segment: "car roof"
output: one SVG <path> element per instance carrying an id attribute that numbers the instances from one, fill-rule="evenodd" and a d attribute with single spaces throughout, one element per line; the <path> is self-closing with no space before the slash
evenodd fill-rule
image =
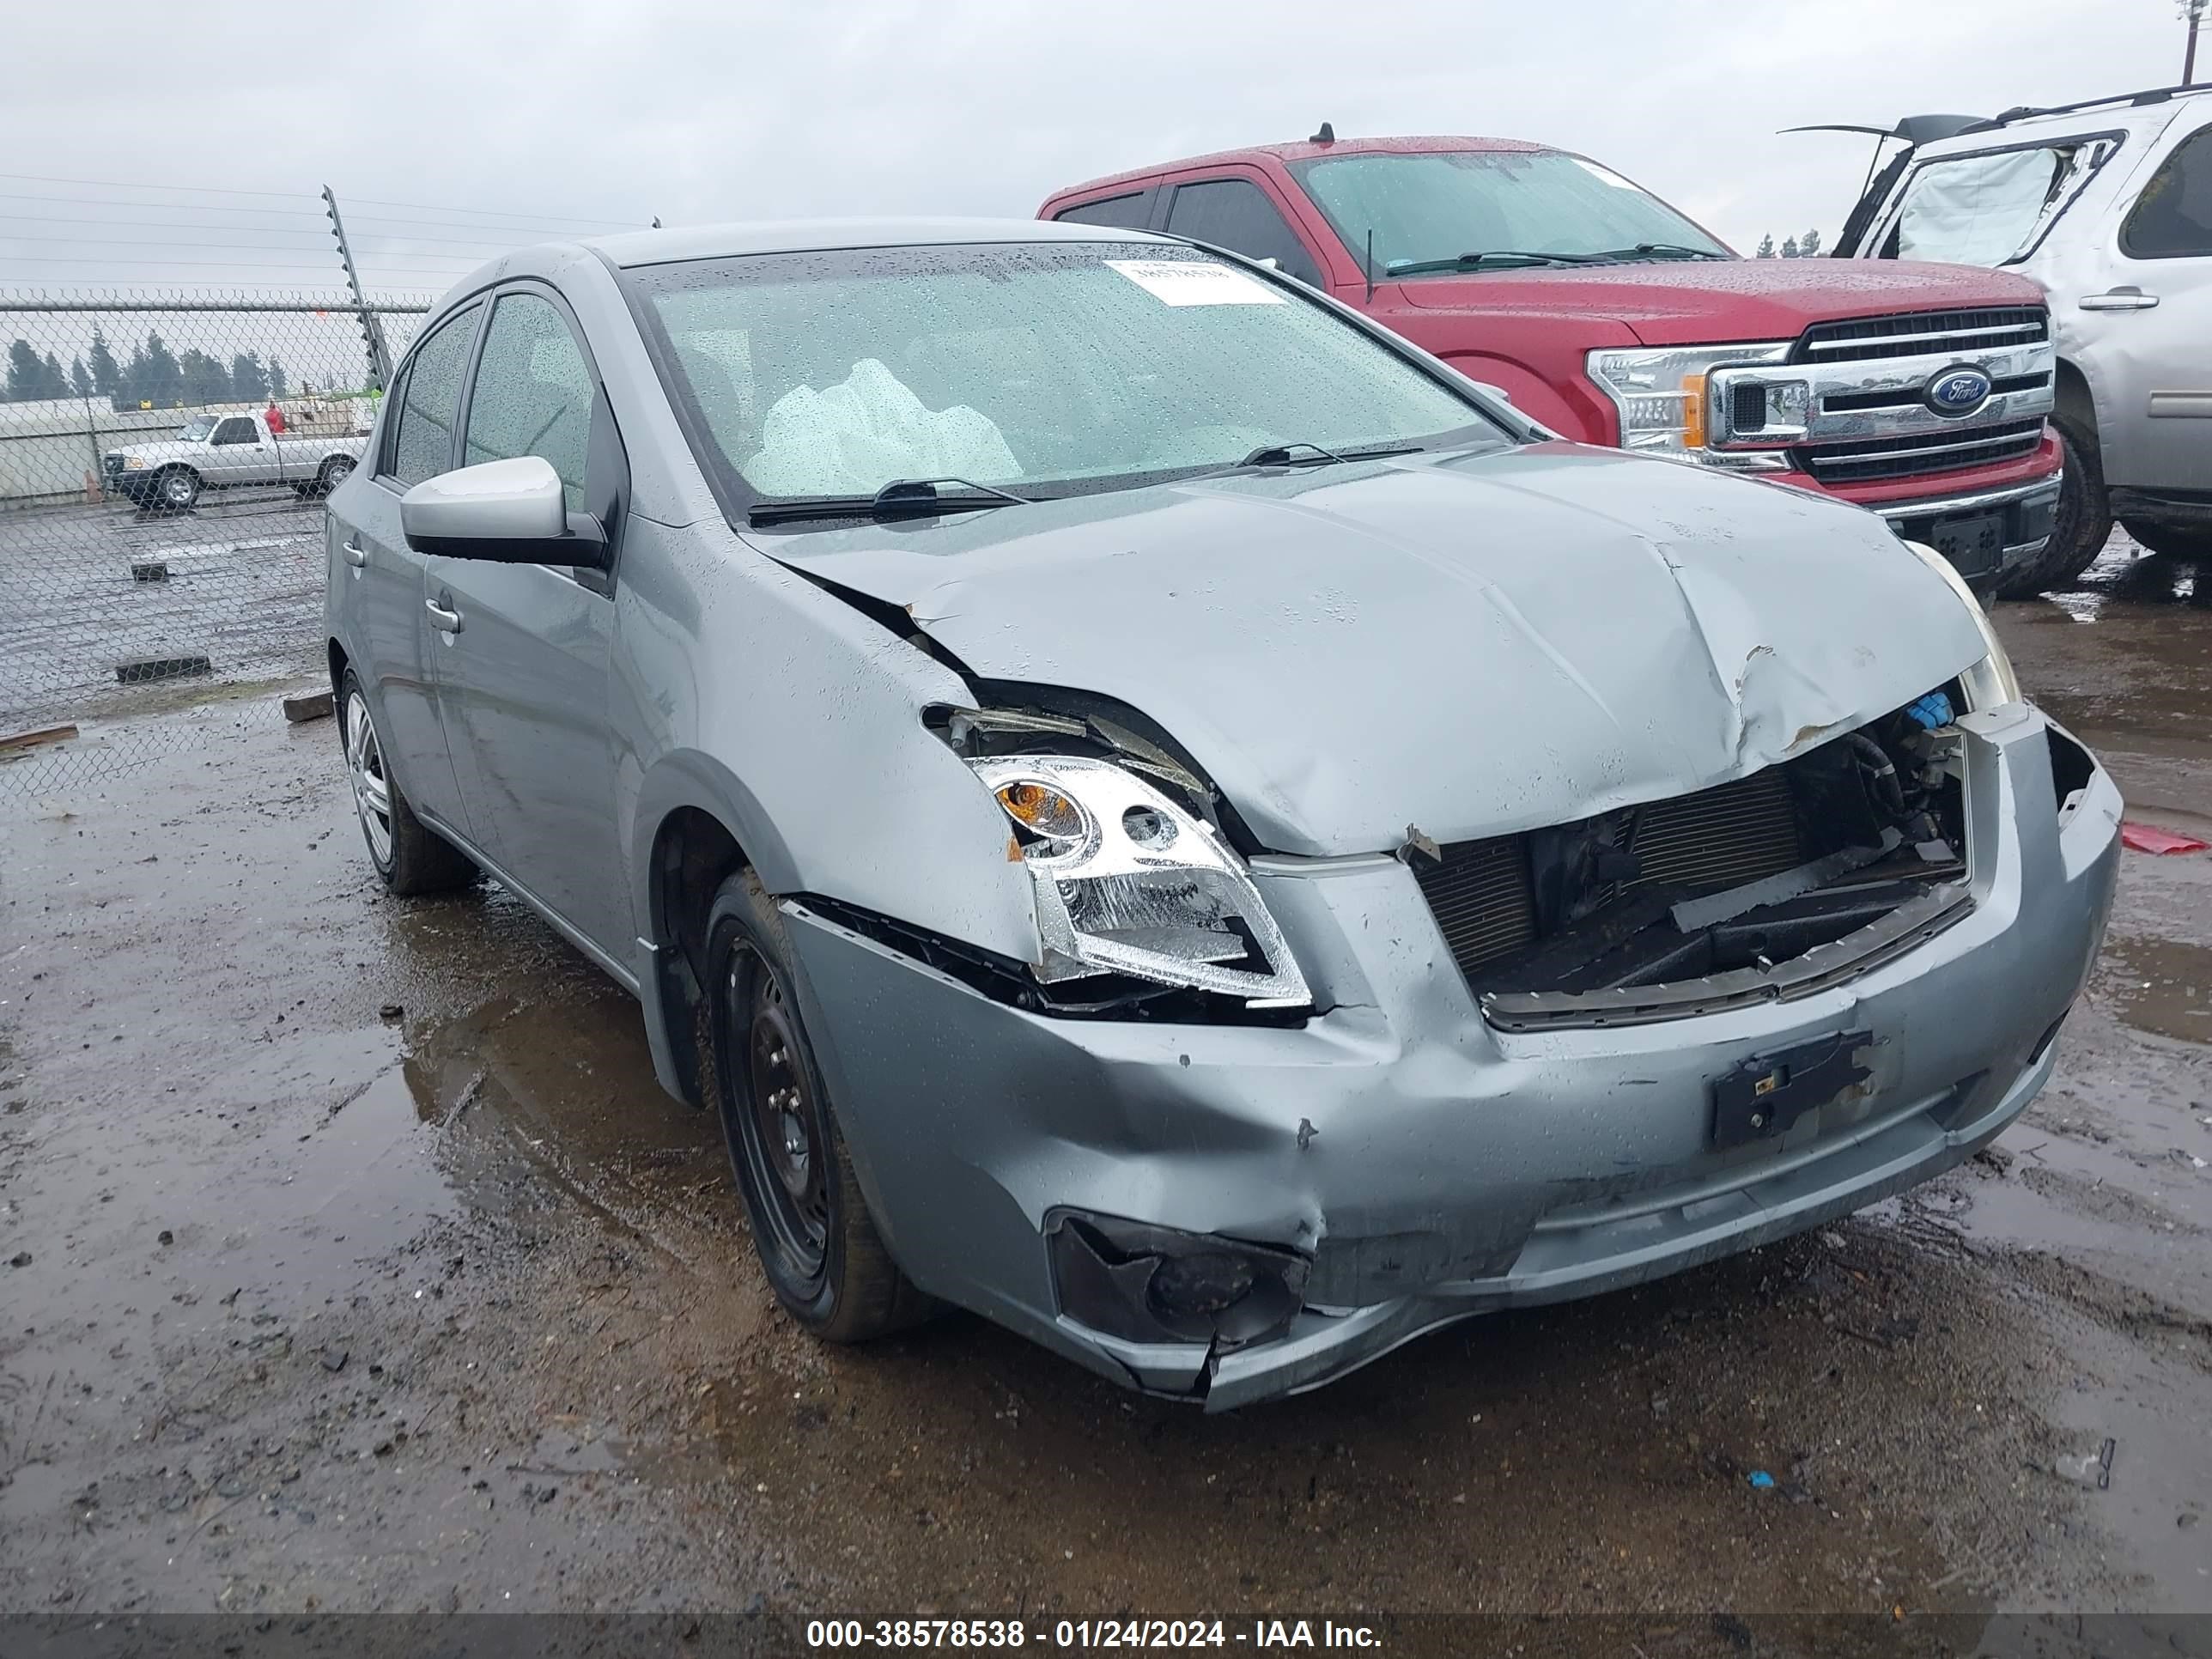
<path id="1" fill-rule="evenodd" d="M 1944 139 L 1919 145 L 1918 153 L 1923 157 L 1974 153 L 2036 138 L 2051 132 L 2069 134 L 2118 131 L 2135 132 L 2161 129 L 2175 118 L 2183 101 L 2212 94 L 2212 85 L 2181 88 L 2160 88 L 2049 109 L 2024 109 L 2007 113 Z"/>
<path id="2" fill-rule="evenodd" d="M 654 229 L 584 240 L 583 246 L 596 250 L 617 266 L 629 268 L 673 262 L 771 253 L 963 244 L 1121 240 L 1161 244 L 1176 240 L 1140 231 L 1096 226 L 1066 226 L 1026 218 L 939 217 L 796 220 Z"/>
<path id="3" fill-rule="evenodd" d="M 1249 162 L 1267 157 L 1287 163 L 1332 155 L 1389 153 L 1486 152 L 1552 153 L 1556 147 L 1523 141 L 1459 135 L 1413 136 L 1336 138 L 1326 143 L 1311 140 L 1247 147 L 1166 161 L 1085 181 L 1053 191 L 1053 198 L 1086 194 L 1118 185 L 1135 186 L 1167 173 L 1198 168 Z"/>

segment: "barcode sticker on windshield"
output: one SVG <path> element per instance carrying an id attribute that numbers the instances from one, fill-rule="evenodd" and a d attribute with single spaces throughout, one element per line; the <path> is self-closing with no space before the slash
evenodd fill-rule
<path id="1" fill-rule="evenodd" d="M 1169 306 L 1181 307 L 1286 303 L 1283 297 L 1256 279 L 1231 266 L 1211 261 L 1163 260 L 1107 260 L 1104 264 Z"/>

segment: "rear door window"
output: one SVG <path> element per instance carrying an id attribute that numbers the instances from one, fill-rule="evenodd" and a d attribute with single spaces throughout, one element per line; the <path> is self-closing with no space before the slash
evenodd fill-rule
<path id="1" fill-rule="evenodd" d="M 1080 204 L 1055 214 L 1055 221 L 1126 228 L 1140 229 L 1149 227 L 1154 192 L 1146 190 Z"/>
<path id="2" fill-rule="evenodd" d="M 2124 252 L 2133 258 L 2144 259 L 2212 256 L 2212 125 L 2191 135 L 2166 159 L 2140 195 L 2123 226 L 2121 241 Z"/>
<path id="3" fill-rule="evenodd" d="M 413 485 L 452 469 L 454 432 L 466 359 L 482 307 L 474 305 L 440 325 L 416 349 L 408 372 L 393 434 L 386 456 L 388 475 L 403 485 Z"/>
<path id="4" fill-rule="evenodd" d="M 1273 259 L 1276 268 L 1314 286 L 1322 285 L 1318 265 L 1283 215 L 1259 186 L 1244 179 L 1220 179 L 1179 185 L 1175 191 L 1165 229 L 1170 234 L 1231 249 L 1254 259 Z"/>
<path id="5" fill-rule="evenodd" d="M 256 443 L 258 434 L 254 422 L 247 417 L 232 417 L 225 420 L 218 426 L 211 440 L 213 445 L 241 445 Z"/>

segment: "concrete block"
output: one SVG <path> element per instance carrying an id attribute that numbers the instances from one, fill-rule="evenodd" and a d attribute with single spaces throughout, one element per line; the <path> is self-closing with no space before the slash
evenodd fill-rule
<path id="1" fill-rule="evenodd" d="M 325 690 L 283 697 L 282 708 L 287 720 L 295 724 L 315 720 L 331 716 L 334 712 L 333 692 Z"/>

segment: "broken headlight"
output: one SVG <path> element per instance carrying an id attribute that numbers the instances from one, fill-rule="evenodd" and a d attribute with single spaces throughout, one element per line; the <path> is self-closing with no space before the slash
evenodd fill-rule
<path id="1" fill-rule="evenodd" d="M 1980 631 L 1985 647 L 1984 658 L 1958 677 L 1970 711 L 1984 710 L 2021 700 L 2022 695 L 2014 671 L 1987 614 L 1968 584 L 1948 559 L 1930 545 L 1909 540 L 1905 544 L 1948 585 L 1972 616 Z"/>
<path id="2" fill-rule="evenodd" d="M 1047 983 L 1109 973 L 1235 996 L 1261 1007 L 1301 1006 L 1311 1000 L 1303 975 L 1241 860 L 1211 828 L 1128 770 L 1103 760 L 1033 755 L 971 759 L 969 763 L 1007 815 L 1020 857 L 1031 875 L 1043 951 L 1036 975 Z"/>

